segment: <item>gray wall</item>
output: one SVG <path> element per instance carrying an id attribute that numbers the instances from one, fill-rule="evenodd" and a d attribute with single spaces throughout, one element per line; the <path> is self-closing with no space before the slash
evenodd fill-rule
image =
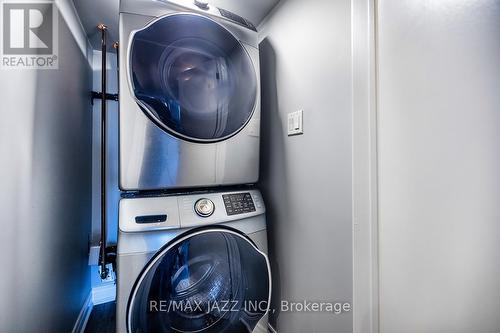
<path id="1" fill-rule="evenodd" d="M 2 256 L 2 273 L 0 281 L 0 332 L 70 332 L 90 289 L 90 281 L 87 246 L 91 223 L 91 148 L 92 118 L 89 95 L 91 87 L 91 71 L 88 63 L 61 16 L 59 20 L 59 70 L 15 70 L 3 71 L 0 75 L 0 99 L 1 103 L 0 140 L 1 189 L 0 194 L 0 252 Z"/>
<path id="2" fill-rule="evenodd" d="M 500 93 L 500 1 L 432 1 L 410 0 L 394 1 L 379 1 L 378 16 L 379 65 L 379 130 L 380 302 L 380 333 L 431 333 L 500 332 Z"/>
<path id="3" fill-rule="evenodd" d="M 292 301 L 352 301 L 352 180 L 351 163 L 352 158 L 351 65 L 351 1 L 318 0 L 313 2 L 296 0 L 283 0 L 273 11 L 261 27 L 262 127 L 261 186 L 266 202 L 268 213 L 270 247 L 274 280 L 273 304 L 277 308 L 280 299 Z M 270 320 L 278 331 L 288 333 L 317 332 L 326 333 L 333 332 L 346 333 L 352 331 L 352 314 L 333 315 L 325 313 L 275 313 Z M 286 132 L 287 114 L 300 109 L 304 111 L 304 135 L 288 137 Z"/>

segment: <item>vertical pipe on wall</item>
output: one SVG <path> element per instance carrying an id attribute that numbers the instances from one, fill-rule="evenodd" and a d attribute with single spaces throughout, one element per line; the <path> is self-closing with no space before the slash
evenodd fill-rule
<path id="1" fill-rule="evenodd" d="M 106 279 L 108 275 L 108 271 L 106 265 L 106 220 L 106 149 L 107 142 L 106 137 L 106 89 L 106 34 L 107 26 L 103 24 L 99 24 L 97 27 L 101 32 L 101 46 L 102 54 L 101 77 L 101 91 L 102 95 L 101 102 L 101 228 L 100 251 L 100 262 L 101 270 L 100 274 L 102 279 Z"/>
<path id="2" fill-rule="evenodd" d="M 352 186 L 353 242 L 353 333 L 379 333 L 378 314 L 378 190 L 377 165 L 377 110 L 376 87 L 376 0 L 357 0 L 352 2 L 351 17 L 352 87 L 352 122 L 353 137 L 352 150 Z"/>
<path id="3" fill-rule="evenodd" d="M 113 47 L 116 51 L 116 63 L 117 73 L 118 91 L 118 95 L 119 93 L 119 88 L 120 90 L 119 81 L 119 70 L 120 66 L 119 59 L 119 42 L 115 41 L 113 44 Z"/>

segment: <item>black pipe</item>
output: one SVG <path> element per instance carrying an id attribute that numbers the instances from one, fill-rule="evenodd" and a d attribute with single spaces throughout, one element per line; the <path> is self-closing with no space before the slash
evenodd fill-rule
<path id="1" fill-rule="evenodd" d="M 113 48 L 115 48 L 116 52 L 116 56 L 117 70 L 117 74 L 118 90 L 118 94 L 120 90 L 120 82 L 119 73 L 120 69 L 119 56 L 119 42 L 115 41 L 113 44 Z"/>
<path id="2" fill-rule="evenodd" d="M 109 101 L 118 101 L 119 99 L 119 98 L 118 94 L 116 94 L 106 93 L 105 96 L 106 100 Z M 93 91 L 91 92 L 92 106 L 94 103 L 94 99 L 101 99 L 102 97 L 102 93 L 100 92 Z"/>
<path id="3" fill-rule="evenodd" d="M 102 94 L 101 103 L 101 229 L 100 252 L 101 279 L 106 279 L 109 273 L 106 264 L 106 228 L 107 224 L 106 219 L 106 179 L 107 181 L 106 172 L 107 142 L 106 137 L 106 123 L 107 125 L 106 116 L 107 114 L 106 105 L 106 34 L 107 26 L 101 23 L 97 27 L 101 32 L 101 47 L 102 53 L 101 76 L 101 90 Z"/>

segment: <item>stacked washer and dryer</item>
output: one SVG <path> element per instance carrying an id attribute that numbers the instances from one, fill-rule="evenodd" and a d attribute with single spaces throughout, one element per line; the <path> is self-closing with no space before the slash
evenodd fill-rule
<path id="1" fill-rule="evenodd" d="M 267 315 L 271 292 L 271 276 L 267 250 L 265 208 L 260 192 L 250 185 L 258 181 L 260 113 L 259 60 L 257 32 L 252 24 L 240 16 L 202 1 L 122 0 L 120 4 L 120 40 L 122 47 L 120 54 L 120 186 L 123 194 L 119 207 L 119 224 L 117 270 L 117 333 L 217 332 L 236 333 L 267 332 Z"/>

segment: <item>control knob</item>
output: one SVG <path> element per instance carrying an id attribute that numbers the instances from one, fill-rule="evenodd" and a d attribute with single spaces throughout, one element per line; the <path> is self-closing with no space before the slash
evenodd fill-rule
<path id="1" fill-rule="evenodd" d="M 194 207 L 195 208 L 195 212 L 201 217 L 208 217 L 212 215 L 214 213 L 215 207 L 214 203 L 210 199 L 204 198 L 197 200 Z"/>

